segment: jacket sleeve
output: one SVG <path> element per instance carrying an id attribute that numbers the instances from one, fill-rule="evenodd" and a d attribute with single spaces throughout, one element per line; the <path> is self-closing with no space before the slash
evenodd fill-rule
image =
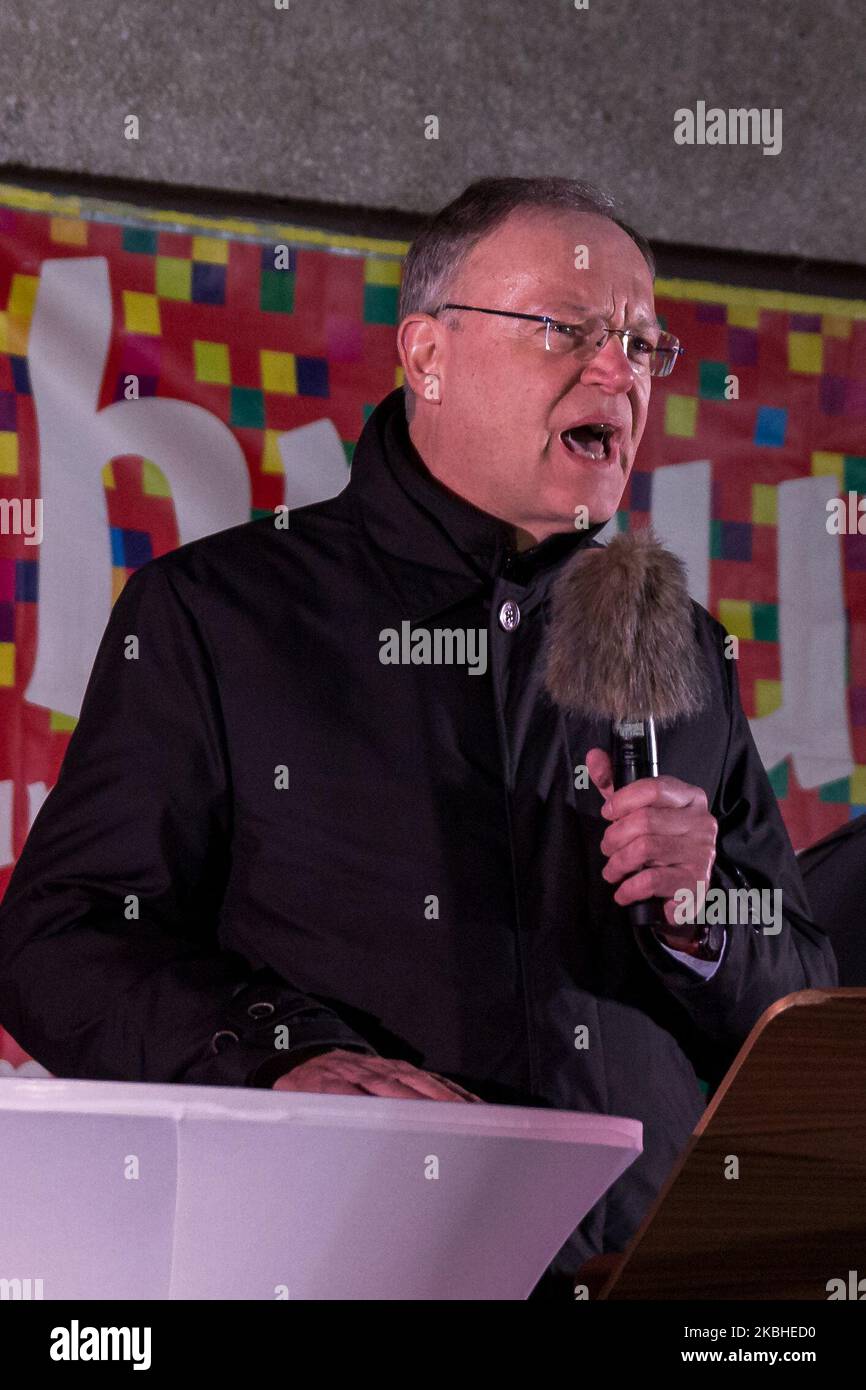
<path id="1" fill-rule="evenodd" d="M 724 672 L 728 741 L 721 778 L 710 810 L 718 822 L 717 857 L 710 885 L 727 890 L 780 890 L 781 920 L 777 923 L 742 921 L 746 913 L 737 911 L 738 921 L 725 923 L 726 943 L 717 971 L 705 980 L 682 966 L 644 933 L 636 934 L 642 953 L 706 1038 L 726 1048 L 738 1048 L 767 1006 L 790 993 L 809 988 L 835 988 L 838 983 L 837 965 L 827 933 L 813 921 L 798 865 L 773 790 L 764 769 L 740 700 L 736 662 L 718 655 Z"/>
<path id="2" fill-rule="evenodd" d="M 326 1002 L 305 994 L 269 969 L 253 969 L 248 961 L 219 947 L 218 924 L 232 842 L 232 788 L 217 686 L 204 638 L 177 592 L 167 567 L 158 559 L 132 575 L 114 605 L 56 785 L 41 806 L 0 905 L 0 1022 L 31 1055 L 56 1075 L 80 1078 L 266 1086 L 315 1048 L 340 1047 L 375 1052 Z"/>

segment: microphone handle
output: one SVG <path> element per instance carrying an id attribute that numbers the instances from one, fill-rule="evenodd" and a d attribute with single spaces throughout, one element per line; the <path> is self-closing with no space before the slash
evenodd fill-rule
<path id="1" fill-rule="evenodd" d="M 651 717 L 643 720 L 633 720 L 614 723 L 612 727 L 612 759 L 614 788 L 618 789 L 642 778 L 659 776 L 656 734 L 654 721 Z M 633 926 L 643 928 L 663 927 L 667 925 L 663 912 L 663 899 L 651 898 L 630 904 L 627 909 L 628 918 Z"/>

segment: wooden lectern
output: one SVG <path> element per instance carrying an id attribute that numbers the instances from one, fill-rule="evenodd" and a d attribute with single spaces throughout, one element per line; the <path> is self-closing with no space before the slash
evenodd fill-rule
<path id="1" fill-rule="evenodd" d="M 773 1004 L 756 1024 L 702 1118 L 686 1151 L 624 1254 L 589 1262 L 597 1271 L 614 1268 L 597 1288 L 600 1300 L 771 1300 L 828 1300 L 828 1281 L 841 1280 L 851 1296 L 866 1299 L 866 988 L 797 991 Z"/>

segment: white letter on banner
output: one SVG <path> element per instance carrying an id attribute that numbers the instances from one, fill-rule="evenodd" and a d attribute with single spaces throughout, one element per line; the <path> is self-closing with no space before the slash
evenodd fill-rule
<path id="1" fill-rule="evenodd" d="M 778 487 L 779 630 L 783 705 L 763 718 L 752 721 L 752 730 L 764 764 L 769 769 L 791 754 L 797 780 L 805 790 L 850 776 L 854 767 L 847 708 L 845 673 L 846 622 L 845 617 L 841 541 L 826 532 L 827 500 L 839 490 L 835 477 L 819 476 L 786 481 Z"/>
<path id="2" fill-rule="evenodd" d="M 277 444 L 284 472 L 284 501 L 291 512 L 305 506 L 332 498 L 344 490 L 349 480 L 349 465 L 336 427 L 330 419 L 320 419 L 280 435 Z"/>
<path id="3" fill-rule="evenodd" d="M 45 260 L 29 339 L 29 367 L 38 424 L 40 459 L 40 494 L 45 500 L 45 529 L 40 555 L 37 659 L 26 694 L 28 701 L 77 717 L 95 653 L 111 607 L 110 550 L 105 502 L 99 474 L 107 462 L 120 454 L 142 455 L 156 463 L 170 485 L 181 544 L 250 519 L 250 482 L 243 451 L 230 429 L 204 408 L 188 402 L 161 398 L 127 399 L 96 410 L 112 329 L 108 263 L 104 257 Z"/>
<path id="4" fill-rule="evenodd" d="M 845 624 L 842 557 L 839 540 L 826 532 L 827 501 L 839 491 L 834 478 L 818 477 L 786 481 L 778 487 L 778 564 L 779 634 L 783 704 L 770 715 L 749 720 L 764 766 L 769 769 L 791 755 L 798 782 L 805 790 L 850 776 L 854 766 L 848 718 L 845 679 Z M 707 608 L 709 600 L 709 543 L 711 463 L 704 461 L 655 469 L 652 486 L 652 525 L 661 539 L 687 564 L 690 595 Z"/>
<path id="5" fill-rule="evenodd" d="M 692 598 L 706 608 L 709 604 L 710 590 L 711 463 L 708 459 L 683 464 L 663 466 L 653 470 L 651 521 L 657 535 L 686 565 L 689 592 Z"/>

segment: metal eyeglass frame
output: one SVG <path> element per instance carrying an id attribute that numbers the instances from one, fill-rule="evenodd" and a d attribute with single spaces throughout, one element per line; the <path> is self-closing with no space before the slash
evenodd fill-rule
<path id="1" fill-rule="evenodd" d="M 505 311 L 449 302 L 438 306 L 434 312 L 434 316 L 447 309 L 469 311 L 542 323 L 546 326 L 545 339 L 545 350 L 550 351 L 549 336 L 552 327 L 564 329 L 579 329 L 583 325 L 569 324 L 546 315 L 532 314 L 513 311 Z M 681 346 L 675 336 L 667 334 L 674 339 L 675 346 L 652 347 L 650 351 L 664 354 L 669 364 L 664 371 L 655 373 L 650 372 L 650 376 L 662 377 L 670 375 L 679 356 L 685 354 L 685 348 Z M 604 325 L 604 340 L 596 347 L 596 352 L 601 351 L 612 334 L 620 337 L 626 357 L 631 366 L 635 365 L 628 356 L 628 339 L 639 335 L 639 330 L 617 329 Z"/>

